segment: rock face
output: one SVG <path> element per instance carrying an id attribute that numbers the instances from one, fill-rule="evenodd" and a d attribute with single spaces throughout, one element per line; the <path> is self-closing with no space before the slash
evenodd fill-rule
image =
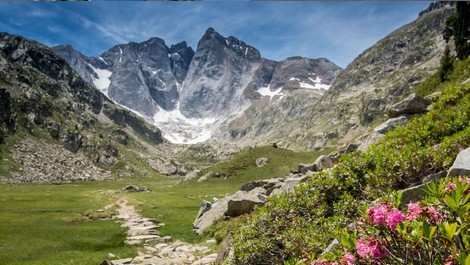
<path id="1" fill-rule="evenodd" d="M 155 127 L 147 123 L 136 115 L 114 104 L 78 75 L 65 61 L 44 45 L 18 36 L 0 33 L 0 143 L 6 135 L 13 134 L 20 130 L 26 133 L 26 137 L 20 136 L 18 141 L 9 150 L 14 156 L 15 162 L 21 169 L 7 178 L 1 178 L 1 182 L 30 182 L 34 183 L 53 182 L 66 182 L 78 180 L 101 180 L 109 177 L 108 169 L 121 160 L 126 166 L 120 173 L 129 174 L 133 166 L 124 160 L 117 146 L 126 146 L 127 150 L 131 151 L 127 144 L 131 142 L 137 145 L 159 144 L 163 142 L 161 132 Z"/>
<path id="2" fill-rule="evenodd" d="M 427 107 L 432 103 L 430 101 L 413 93 L 408 97 L 402 101 L 397 103 L 393 105 L 389 108 L 388 113 L 389 117 L 394 118 L 404 114 L 418 114 L 423 113 L 427 111 Z"/>
<path id="3" fill-rule="evenodd" d="M 462 176 L 469 176 L 470 174 L 470 148 L 467 148 L 459 153 L 451 168 L 449 169 L 448 174 L 449 177 Z"/>
<path id="4" fill-rule="evenodd" d="M 130 43 L 115 46 L 106 52 L 97 57 L 86 57 L 68 45 L 53 46 L 53 50 L 63 57 L 79 74 L 109 97 L 120 104 L 130 108 L 150 117 L 156 113 L 159 107 L 165 110 L 171 110 L 175 109 L 179 94 L 178 88 L 185 78 L 189 65 L 195 52 L 183 42 L 167 47 L 164 41 L 158 38 L 151 38 L 143 43 Z"/>
<path id="5" fill-rule="evenodd" d="M 257 49 L 234 37 L 224 37 L 210 27 L 199 42 L 195 53 L 183 43 L 168 48 L 161 39 L 153 38 L 145 42 L 118 45 L 98 57 L 81 59 L 82 55 L 64 48 L 55 50 L 65 53 L 64 57 L 83 75 L 92 76 L 92 82 L 112 99 L 137 111 L 162 128 L 165 137 L 176 143 L 196 143 L 211 139 L 234 142 L 240 145 L 279 143 L 291 149 L 318 150 L 333 145 L 350 143 L 369 132 L 373 124 L 385 121 L 387 110 L 395 103 L 410 95 L 414 87 L 436 70 L 446 44 L 442 36 L 446 20 L 454 11 L 452 5 L 437 4 L 419 16 L 417 20 L 396 30 L 362 53 L 344 71 L 326 59 L 313 59 L 294 57 L 278 62 L 262 58 Z M 422 112 L 422 108 L 411 107 L 406 111 L 392 109 L 390 118 L 405 113 Z"/>
<path id="6" fill-rule="evenodd" d="M 226 116 L 244 109 L 250 103 L 244 94 L 244 90 L 250 81 L 253 73 L 259 65 L 260 55 L 258 50 L 233 37 L 225 38 L 223 37 L 213 29 L 209 28 L 199 42 L 196 52 L 188 71 L 188 76 L 183 85 L 181 96 L 181 110 L 184 115 L 188 117 L 203 118 L 212 118 L 217 117 L 223 114 Z"/>
<path id="7" fill-rule="evenodd" d="M 97 57 L 85 57 L 67 44 L 52 48 L 61 56 L 83 77 L 114 101 L 140 113 L 164 131 L 165 137 L 176 143 L 194 143 L 203 141 L 215 136 L 229 139 L 242 137 L 244 133 L 231 125 L 228 132 L 217 133 L 219 127 L 226 121 L 241 113 L 249 107 L 262 102 L 269 103 L 272 99 L 277 100 L 286 95 L 299 90 L 316 97 L 322 94 L 332 83 L 342 69 L 325 58 L 315 59 L 294 57 L 278 62 L 261 58 L 260 52 L 255 48 L 232 36 L 224 37 L 210 27 L 199 42 L 196 53 L 184 42 L 168 47 L 160 38 L 153 38 L 141 43 L 131 43 L 118 45 Z"/>

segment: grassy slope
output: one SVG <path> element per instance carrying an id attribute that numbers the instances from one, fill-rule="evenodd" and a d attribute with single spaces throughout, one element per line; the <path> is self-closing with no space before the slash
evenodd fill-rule
<path id="1" fill-rule="evenodd" d="M 275 198 L 253 215 L 245 220 L 235 236 L 235 255 L 230 264 L 282 264 L 285 260 L 295 265 L 295 261 L 322 252 L 335 236 L 335 231 L 348 224 L 357 217 L 358 211 L 363 205 L 393 190 L 405 187 L 422 179 L 427 175 L 448 168 L 459 151 L 470 146 L 470 84 L 459 85 L 470 77 L 470 59 L 455 64 L 455 69 L 449 82 L 441 83 L 431 79 L 418 89 L 424 95 L 440 89 L 443 93 L 441 99 L 433 105 L 434 109 L 428 113 L 389 133 L 386 137 L 375 144 L 365 153 L 358 152 L 340 157 L 340 163 L 329 173 L 323 172 L 313 177 L 304 185 L 300 185 L 294 193 Z"/>
<path id="2" fill-rule="evenodd" d="M 297 164 L 311 162 L 319 155 L 315 152 L 303 153 L 295 153 L 286 149 L 267 147 L 261 147 L 248 150 L 238 154 L 231 160 L 216 164 L 208 170 L 230 173 L 228 179 L 211 179 L 198 184 L 197 179 L 179 183 L 179 178 L 171 178 L 154 175 L 143 178 L 100 182 L 59 185 L 24 185 L 12 186 L 0 185 L 0 254 L 0 264 L 96 264 L 111 253 L 121 257 L 132 257 L 138 249 L 123 245 L 125 231 L 114 220 L 102 221 L 90 221 L 83 218 L 84 212 L 95 212 L 114 202 L 118 196 L 127 196 L 143 216 L 156 218 L 167 224 L 161 230 L 161 235 L 170 235 L 174 238 L 190 242 L 199 242 L 205 240 L 192 232 L 192 224 L 203 199 L 209 200 L 213 197 L 221 197 L 228 193 L 233 193 L 243 184 L 251 180 L 278 177 L 296 168 Z M 105 191 L 115 191 L 128 184 L 143 185 L 153 190 L 147 193 L 118 193 L 111 195 Z M 267 157 L 271 163 L 262 168 L 256 168 L 254 161 L 260 157 Z"/>

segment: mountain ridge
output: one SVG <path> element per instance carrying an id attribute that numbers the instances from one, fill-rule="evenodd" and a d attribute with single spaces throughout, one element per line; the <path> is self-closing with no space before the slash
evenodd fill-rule
<path id="1" fill-rule="evenodd" d="M 122 57 L 124 45 L 129 45 L 136 48 L 139 44 L 134 43 L 117 45 L 97 57 L 70 59 L 75 53 L 60 48 L 60 45 L 52 48 L 66 59 L 78 72 L 99 86 L 99 82 L 89 76 L 99 76 L 97 72 L 107 71 L 103 78 L 110 87 L 99 89 L 116 102 L 136 111 L 163 130 L 165 137 L 175 143 L 193 143 L 213 139 L 221 124 L 234 118 L 261 99 L 267 97 L 275 101 L 295 90 L 314 90 L 315 94 L 328 88 L 341 69 L 326 58 L 313 59 L 297 57 L 291 57 L 279 62 L 263 58 L 258 50 L 233 36 L 224 37 L 212 28 L 208 28 L 198 43 L 197 51 L 185 57 L 180 67 L 184 81 L 180 78 L 173 82 L 176 75 L 170 72 L 168 66 L 140 64 L 138 56 L 131 56 L 132 64 L 128 63 L 126 67 L 115 69 L 114 65 L 127 61 Z M 303 69 L 302 65 L 321 70 L 319 75 L 311 71 L 310 76 L 287 76 L 285 72 L 293 73 L 295 69 Z M 169 57 L 180 57 L 181 51 L 169 53 L 162 45 L 158 51 L 163 51 L 156 59 L 166 61 L 163 53 L 167 52 Z M 158 72 L 163 77 L 152 80 L 147 77 Z M 138 53 L 138 49 L 132 50 L 125 49 L 124 53 Z M 183 42 L 183 51 L 193 50 Z M 90 65 L 94 62 L 101 62 L 93 67 L 84 67 L 81 65 Z M 291 61 L 298 61 L 289 71 Z M 83 70 L 83 68 L 97 70 L 92 73 Z M 103 61 L 112 63 L 107 66 L 103 65 Z M 141 43 L 149 42 L 152 38 Z M 324 71 L 322 66 L 329 70 Z M 143 68 L 137 70 L 131 68 Z"/>

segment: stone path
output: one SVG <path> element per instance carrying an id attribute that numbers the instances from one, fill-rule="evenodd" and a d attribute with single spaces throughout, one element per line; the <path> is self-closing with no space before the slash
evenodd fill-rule
<path id="1" fill-rule="evenodd" d="M 165 224 L 159 223 L 157 219 L 144 218 L 137 213 L 133 205 L 129 205 L 126 197 L 121 197 L 115 203 L 118 208 L 118 214 L 116 217 L 123 220 L 122 227 L 128 228 L 127 237 L 125 243 L 129 245 L 142 245 L 144 248 L 144 253 L 139 251 L 137 257 L 117 260 L 113 260 L 109 262 L 103 261 L 103 264 L 121 265 L 126 264 L 151 265 L 179 265 L 188 264 L 199 265 L 214 264 L 218 254 L 211 254 L 211 249 L 205 246 L 192 245 L 181 241 L 171 242 L 171 236 L 160 237 L 158 229 Z"/>

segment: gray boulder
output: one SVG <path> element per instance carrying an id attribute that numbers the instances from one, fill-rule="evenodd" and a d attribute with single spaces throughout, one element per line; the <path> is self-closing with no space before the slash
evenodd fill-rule
<path id="1" fill-rule="evenodd" d="M 212 177 L 213 173 L 211 172 L 208 173 L 198 179 L 197 182 L 202 182 L 206 180 L 211 177 Z"/>
<path id="2" fill-rule="evenodd" d="M 406 189 L 402 190 L 402 196 L 401 205 L 399 206 L 404 206 L 411 202 L 416 202 L 424 198 L 424 194 L 425 196 L 423 189 L 425 188 L 426 184 L 421 184 L 421 185 L 410 187 Z"/>
<path id="3" fill-rule="evenodd" d="M 147 187 L 134 185 L 128 185 L 121 189 L 124 192 L 148 192 L 150 191 Z"/>
<path id="4" fill-rule="evenodd" d="M 432 103 L 428 100 L 424 98 L 413 93 L 408 97 L 402 101 L 397 103 L 393 105 L 389 108 L 388 113 L 389 117 L 393 118 L 405 114 L 417 114 L 426 112 L 427 107 Z"/>
<path id="5" fill-rule="evenodd" d="M 323 155 L 319 157 L 318 157 L 314 163 L 314 169 L 315 167 L 316 171 L 320 171 L 324 169 L 324 168 L 328 168 L 333 166 L 334 165 L 332 161 L 328 156 L 324 155 Z"/>
<path id="6" fill-rule="evenodd" d="M 386 136 L 385 135 L 377 132 L 373 132 L 365 136 L 358 140 L 358 150 L 362 151 L 366 151 L 368 148 L 368 147 L 382 138 Z"/>
<path id="7" fill-rule="evenodd" d="M 304 182 L 308 180 L 308 179 L 312 176 L 307 174 L 299 177 L 290 178 L 286 179 L 280 187 L 273 190 L 269 195 L 270 197 L 277 196 L 284 193 L 292 192 L 296 186 L 300 185 L 299 184 Z"/>
<path id="8" fill-rule="evenodd" d="M 273 188 L 280 187 L 281 183 L 281 180 L 277 179 L 266 179 L 268 180 L 264 180 L 252 181 L 242 185 L 239 190 L 242 191 L 250 191 L 256 188 L 260 187 L 266 190 L 266 194 L 269 195 Z"/>
<path id="9" fill-rule="evenodd" d="M 385 122 L 375 128 L 374 131 L 375 132 L 379 133 L 384 134 L 392 130 L 401 125 L 403 125 L 407 123 L 409 121 L 410 117 L 408 116 L 400 116 L 398 117 L 389 119 Z"/>
<path id="10" fill-rule="evenodd" d="M 212 203 L 209 202 L 205 200 L 204 199 L 201 203 L 201 204 L 198 214 L 197 213 L 197 218 L 201 217 L 201 216 L 212 208 Z"/>
<path id="11" fill-rule="evenodd" d="M 212 204 L 210 209 L 205 212 L 200 216 L 193 222 L 193 229 L 194 227 L 196 233 L 198 234 L 202 234 L 202 232 L 214 222 L 224 217 L 224 216 L 227 211 L 228 206 L 227 205 L 229 199 L 228 196 L 227 196 L 222 199 Z M 202 210 L 199 211 L 202 212 Z"/>
<path id="12" fill-rule="evenodd" d="M 313 164 L 299 164 L 298 167 L 298 172 L 302 173 L 303 174 L 307 173 L 309 171 L 315 172 L 316 170 L 316 166 Z"/>
<path id="13" fill-rule="evenodd" d="M 201 170 L 196 170 L 198 169 L 194 170 L 188 173 L 184 176 L 183 181 L 187 181 L 197 177 L 197 176 L 200 171 Z"/>
<path id="14" fill-rule="evenodd" d="M 255 163 L 257 167 L 261 167 L 265 166 L 268 162 L 268 158 L 260 158 L 256 160 Z"/>
<path id="15" fill-rule="evenodd" d="M 402 116 L 398 117 L 389 119 L 385 122 L 381 124 L 374 129 L 374 132 L 378 133 L 385 134 L 390 131 L 401 125 L 403 125 L 407 123 L 410 119 L 410 117 L 408 116 Z"/>
<path id="16" fill-rule="evenodd" d="M 211 204 L 210 209 L 207 210 L 208 206 L 208 203 L 202 203 L 198 216 L 193 224 L 196 233 L 200 234 L 215 221 L 227 216 L 234 217 L 252 212 L 256 205 L 262 205 L 266 203 L 266 194 L 264 188 L 259 187 L 249 191 L 239 191 L 233 195 L 227 196 Z"/>
<path id="17" fill-rule="evenodd" d="M 239 191 L 233 195 L 229 197 L 227 204 L 227 210 L 225 214 L 227 216 L 234 217 L 238 216 L 252 212 L 255 206 L 260 206 L 266 204 L 266 197 L 265 190 L 259 187 L 252 190 L 253 191 L 247 192 Z"/>
<path id="18" fill-rule="evenodd" d="M 447 175 L 448 177 L 461 176 L 469 176 L 470 174 L 470 148 L 468 148 L 458 153 L 457 157 L 449 171 Z"/>

